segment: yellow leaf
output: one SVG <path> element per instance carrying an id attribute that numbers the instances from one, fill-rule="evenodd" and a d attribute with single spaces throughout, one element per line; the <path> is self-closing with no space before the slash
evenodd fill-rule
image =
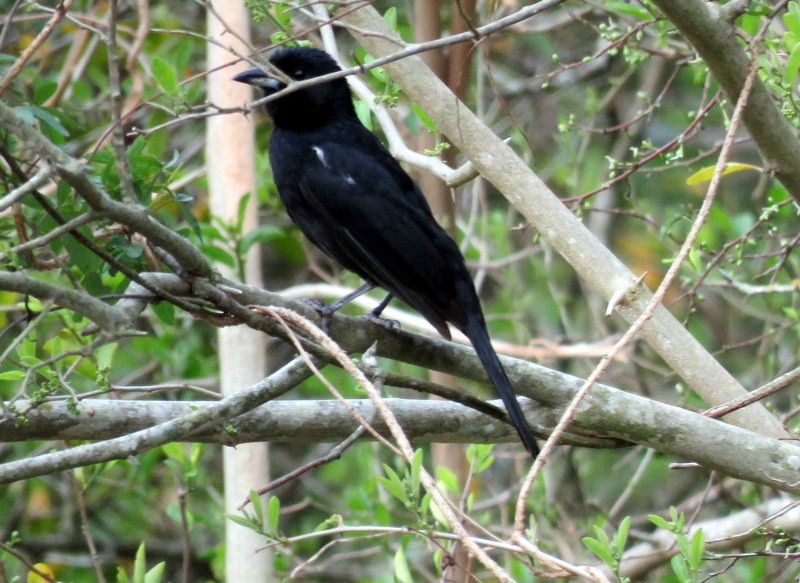
<path id="1" fill-rule="evenodd" d="M 34 571 L 29 571 L 27 577 L 27 583 L 49 583 L 48 580 L 43 577 Z M 37 570 L 48 575 L 52 579 L 50 580 L 55 580 L 55 576 L 51 568 L 47 564 L 43 563 L 38 563 L 34 565 Z"/>
<path id="2" fill-rule="evenodd" d="M 715 166 L 709 166 L 701 169 L 690 176 L 686 181 L 687 185 L 693 185 L 710 181 L 715 171 Z M 744 170 L 752 170 L 762 172 L 762 168 L 748 164 L 740 163 L 727 163 L 722 173 L 723 177 L 725 175 Z"/>

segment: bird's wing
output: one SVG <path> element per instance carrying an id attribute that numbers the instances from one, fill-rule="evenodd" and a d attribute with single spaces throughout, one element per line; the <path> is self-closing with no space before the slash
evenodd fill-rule
<path id="1" fill-rule="evenodd" d="M 426 202 L 416 186 L 401 169 L 383 163 L 380 157 L 336 143 L 315 144 L 297 185 L 306 216 L 292 216 L 298 224 L 322 250 L 365 279 L 388 290 L 423 314 L 443 336 L 450 337 L 445 322 L 449 320 L 450 305 L 454 297 L 453 281 L 465 271 L 460 254 L 455 244 L 434 219 Z"/>

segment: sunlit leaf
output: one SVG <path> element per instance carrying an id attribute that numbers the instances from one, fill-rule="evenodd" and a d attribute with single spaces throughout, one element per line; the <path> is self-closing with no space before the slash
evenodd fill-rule
<path id="1" fill-rule="evenodd" d="M 414 583 L 414 580 L 411 574 L 410 568 L 403 549 L 401 545 L 395 554 L 393 564 L 393 568 L 395 580 L 401 583 Z"/>
<path id="2" fill-rule="evenodd" d="M 691 186 L 697 184 L 710 181 L 714 173 L 716 166 L 709 166 L 701 169 L 693 174 L 686 180 L 686 184 Z M 753 165 L 742 163 L 727 163 L 722 173 L 722 176 L 745 170 L 752 170 L 762 172 L 762 168 Z"/>
<path id="3" fill-rule="evenodd" d="M 173 96 L 178 93 L 180 87 L 175 69 L 163 59 L 159 57 L 154 57 L 151 62 L 151 69 L 154 77 L 166 94 Z"/>

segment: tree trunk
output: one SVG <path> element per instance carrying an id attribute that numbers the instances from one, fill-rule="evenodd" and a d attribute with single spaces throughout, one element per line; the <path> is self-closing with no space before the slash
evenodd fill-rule
<path id="1" fill-rule="evenodd" d="M 251 195 L 244 223 L 244 231 L 252 229 L 257 223 L 254 166 L 254 128 L 252 118 L 243 116 L 214 116 L 209 118 L 206 137 L 206 163 L 211 212 L 227 221 L 235 221 L 240 199 L 247 194 Z M 218 329 L 221 392 L 225 395 L 244 389 L 264 377 L 266 368 L 265 337 L 261 333 L 243 326 Z M 263 486 L 269 480 L 268 449 L 265 443 L 254 443 L 224 449 L 225 510 L 227 514 L 238 514 L 237 508 L 252 490 Z M 226 581 L 269 581 L 272 577 L 272 554 L 265 551 L 256 552 L 265 544 L 263 537 L 240 525 L 226 521 Z M 218 41 L 221 47 L 209 42 L 207 52 L 208 68 L 212 70 L 233 60 L 236 56 L 224 48 L 229 46 L 242 55 L 249 51 L 231 32 L 249 40 L 249 15 L 242 0 L 213 0 L 214 13 L 209 12 L 207 19 L 209 37 Z M 249 86 L 232 82 L 230 77 L 247 66 L 245 62 L 210 74 L 208 78 L 209 101 L 223 107 L 243 106 L 252 96 Z M 254 245 L 247 255 L 245 266 L 245 283 L 261 286 L 260 254 Z M 239 277 L 219 264 L 218 268 L 226 277 Z"/>

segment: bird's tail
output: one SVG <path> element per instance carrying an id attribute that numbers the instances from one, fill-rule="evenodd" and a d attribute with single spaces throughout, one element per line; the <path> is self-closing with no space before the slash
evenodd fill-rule
<path id="1" fill-rule="evenodd" d="M 517 400 L 511 384 L 503 367 L 493 347 L 482 317 L 478 316 L 469 318 L 469 322 L 463 331 L 470 340 L 491 382 L 495 387 L 505 406 L 512 422 L 524 445 L 533 458 L 537 457 L 539 450 L 534 434 L 529 425 Z"/>

